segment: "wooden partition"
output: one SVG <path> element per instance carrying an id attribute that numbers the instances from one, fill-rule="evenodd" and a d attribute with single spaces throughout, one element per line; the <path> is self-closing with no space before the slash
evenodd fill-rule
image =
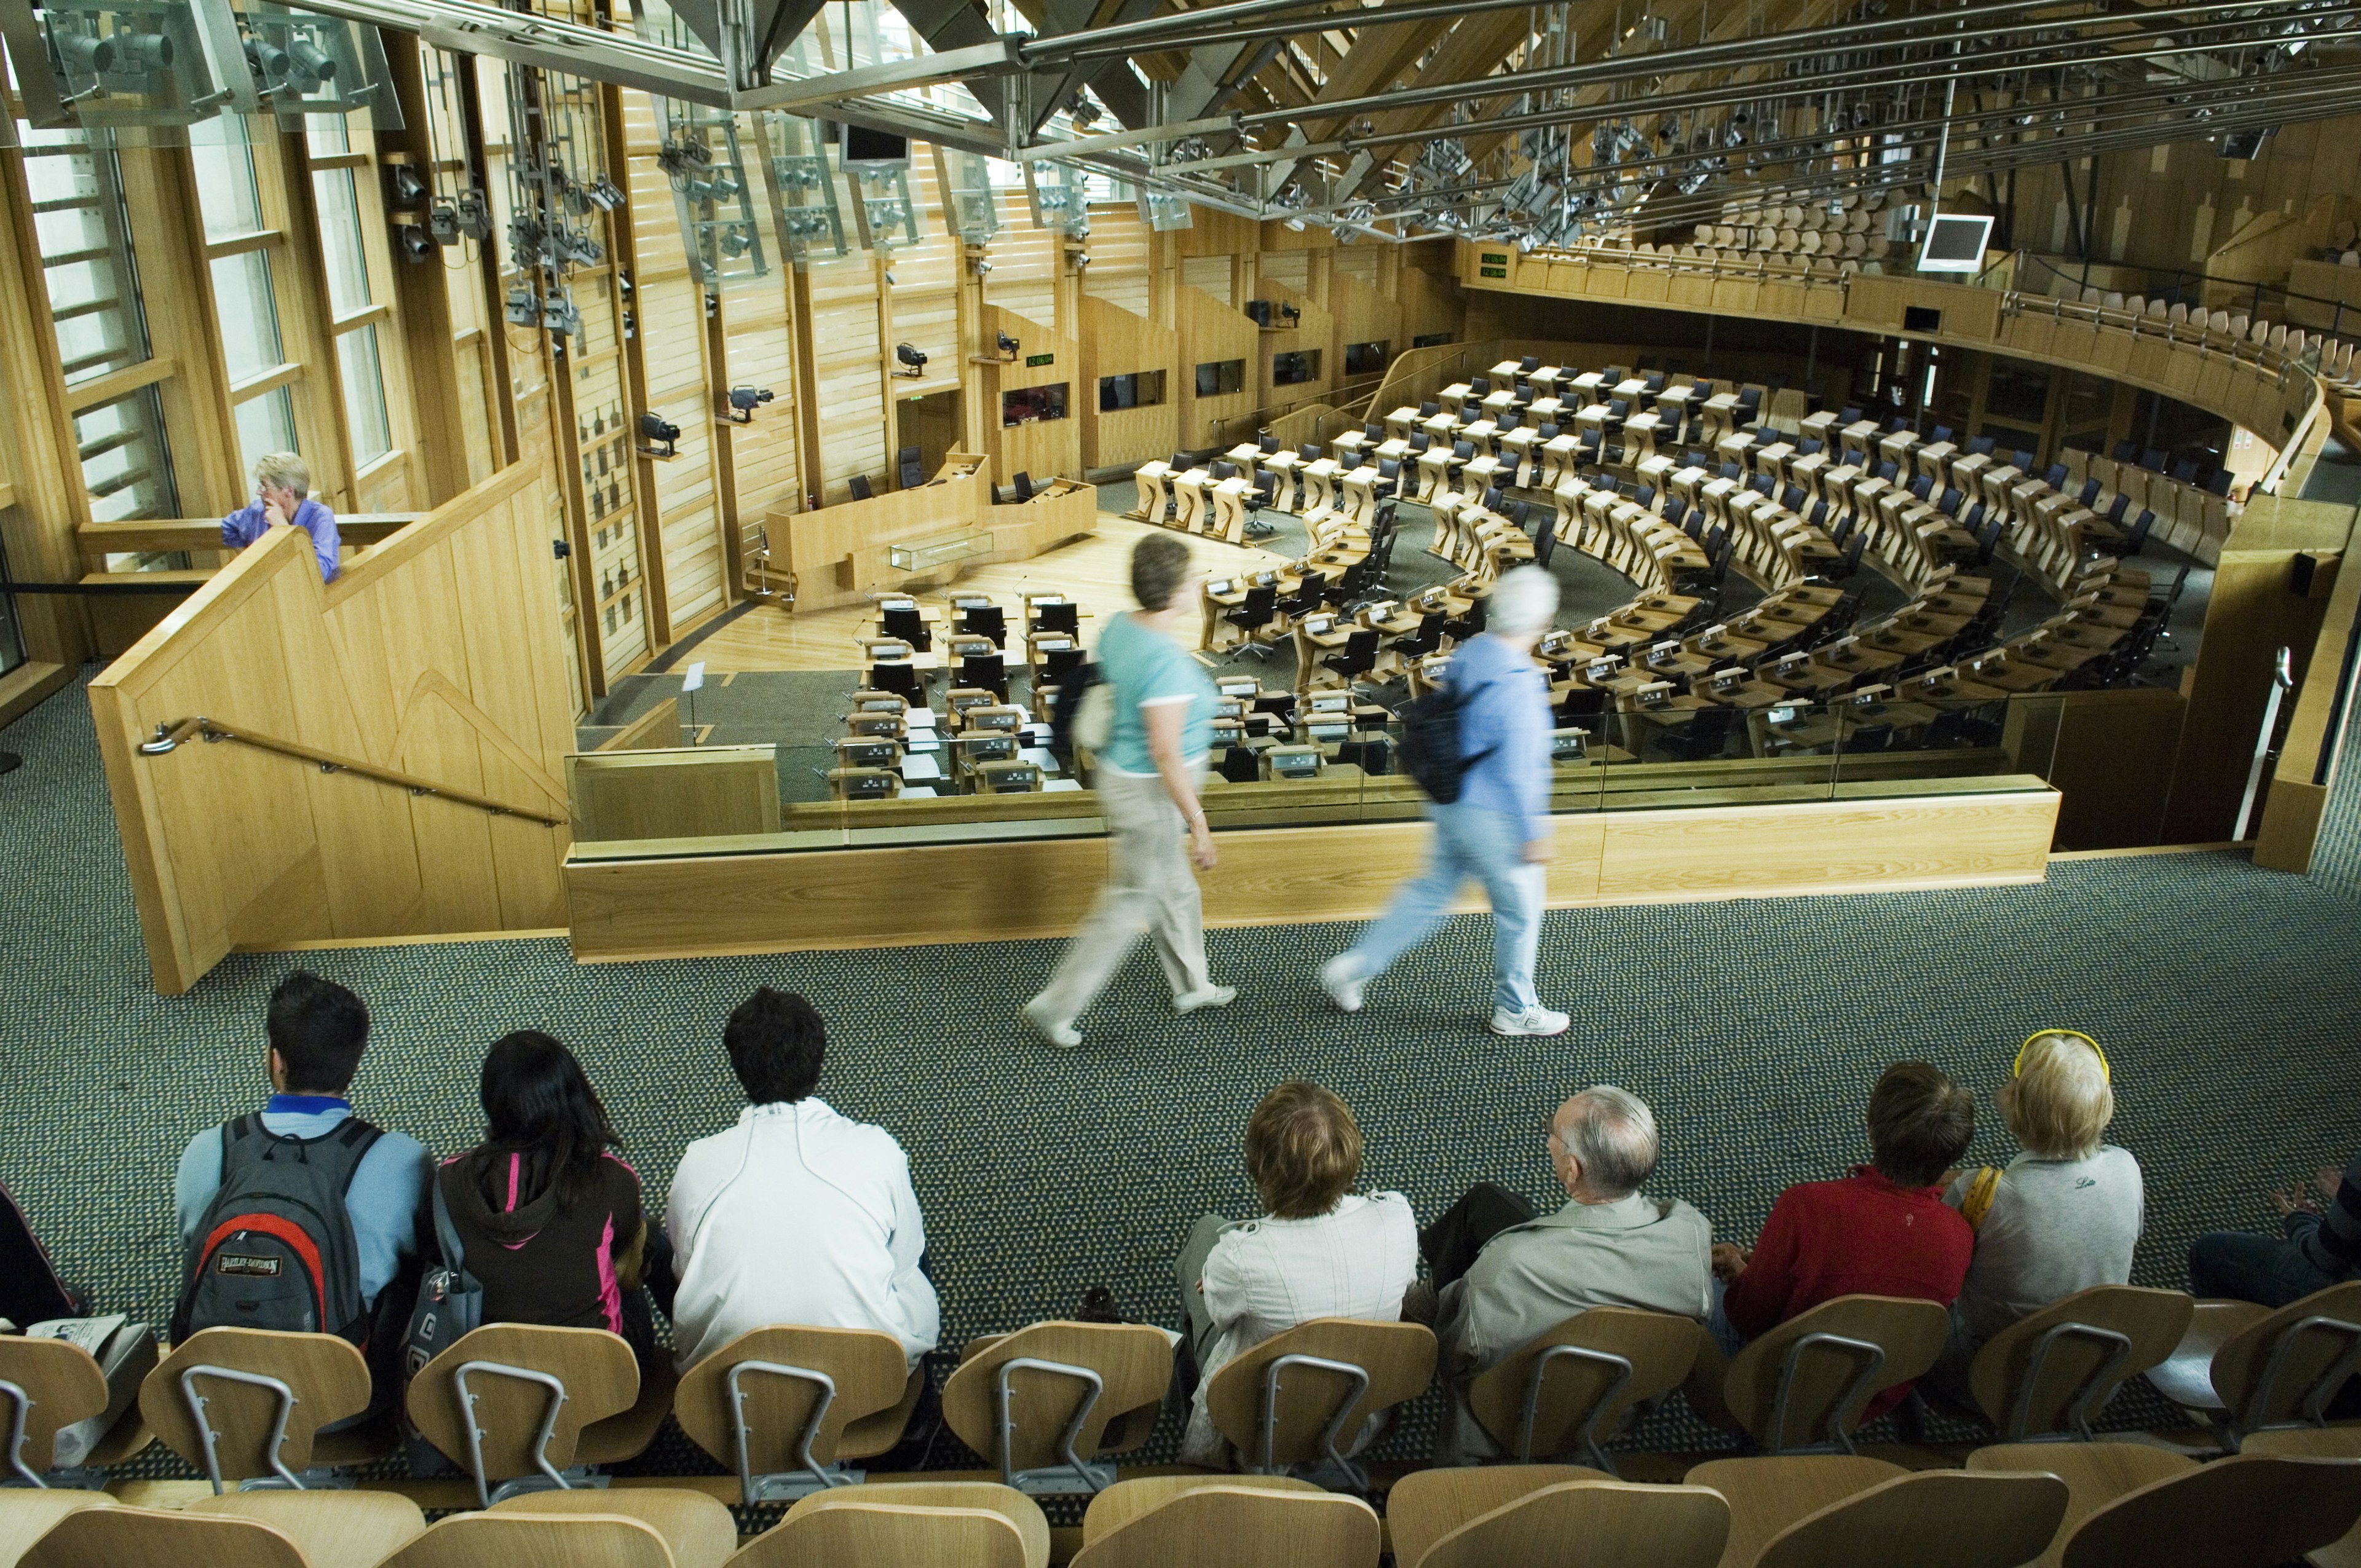
<path id="1" fill-rule="evenodd" d="M 1085 294 L 1080 298 L 1082 330 L 1079 384 L 1082 463 L 1085 471 L 1132 466 L 1156 457 L 1169 458 L 1179 444 L 1180 378 L 1192 369 L 1180 364 L 1177 334 L 1106 300 Z M 1102 378 L 1123 376 L 1151 376 L 1160 372 L 1164 380 L 1160 400 L 1127 409 L 1101 411 L 1099 389 Z"/>
<path id="2" fill-rule="evenodd" d="M 781 814 L 775 747 L 763 745 L 705 747 L 670 747 L 568 755 L 565 764 L 577 841 L 615 840 L 656 836 L 698 837 L 777 831 Z"/>
<path id="3" fill-rule="evenodd" d="M 555 477 L 519 464 L 398 532 L 324 587 L 307 535 L 282 528 L 244 551 L 91 685 L 97 735 L 158 990 L 185 992 L 234 947 L 314 939 L 538 928 L 566 924 L 563 757 L 574 749 L 575 709 L 550 532 Z M 158 729 L 195 718 L 560 820 L 552 828 L 234 741 L 185 740 L 165 755 L 140 752 Z"/>
<path id="4" fill-rule="evenodd" d="M 596 961 L 1065 936 L 1082 917 L 1104 872 L 1104 839 L 1088 836 L 1003 839 L 986 823 L 971 835 L 946 828 L 935 841 L 869 848 L 816 848 L 803 852 L 603 857 L 588 848 L 567 867 L 577 959 Z M 1878 796 L 1773 805 L 1598 812 L 1559 817 L 1547 874 L 1551 907 L 2006 884 L 2043 880 L 2059 798 L 2037 778 L 2011 775 L 1877 785 Z M 1219 831 L 1220 864 L 1202 878 L 1206 924 L 1222 927 L 1367 918 L 1381 910 L 1396 882 L 1417 867 L 1432 829 L 1417 820 Z"/>
<path id="5" fill-rule="evenodd" d="M 1259 405 L 1260 372 L 1256 368 L 1261 353 L 1261 334 L 1256 323 L 1240 311 L 1198 289 L 1182 284 L 1176 289 L 1179 346 L 1180 412 L 1177 449 L 1198 451 L 1212 445 L 1224 423 L 1252 413 Z M 1196 371 L 1199 365 L 1219 364 L 1237 360 L 1242 370 L 1239 391 L 1202 397 L 1197 390 Z"/>
<path id="6" fill-rule="evenodd" d="M 979 411 L 990 474 L 1005 487 L 1021 471 L 1040 483 L 1059 476 L 1081 476 L 1082 398 L 1095 399 L 1095 383 L 1086 385 L 1081 344 L 1045 323 L 1000 306 L 986 304 L 980 309 L 979 395 L 983 402 Z M 1067 409 L 1063 418 L 1041 418 L 1013 425 L 1003 423 L 1008 394 L 1063 386 Z M 996 346 L 1002 333 L 1017 341 L 1018 352 L 1014 361 L 999 358 Z"/>

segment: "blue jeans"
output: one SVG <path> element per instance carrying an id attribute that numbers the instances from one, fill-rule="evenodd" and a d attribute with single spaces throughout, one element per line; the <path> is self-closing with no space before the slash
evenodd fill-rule
<path id="1" fill-rule="evenodd" d="M 1462 804 L 1427 806 L 1435 831 L 1431 860 L 1423 875 L 1400 884 L 1383 915 L 1365 928 L 1350 953 L 1364 979 L 1380 974 L 1404 951 L 1426 938 L 1444 918 L 1466 880 L 1482 883 L 1494 913 L 1495 1008 L 1519 1013 L 1539 1006 L 1533 975 L 1544 895 L 1545 868 L 1524 861 L 1524 821 L 1517 816 Z"/>
<path id="2" fill-rule="evenodd" d="M 1705 1328 L 1726 1358 L 1734 1358 L 1744 1346 L 1745 1339 L 1727 1317 L 1725 1307 L 1727 1282 L 1717 1274 L 1710 1278 L 1710 1313 Z"/>
<path id="3" fill-rule="evenodd" d="M 2201 1298 L 2224 1298 L 2252 1301 L 2275 1310 L 2355 1276 L 2332 1274 L 2312 1264 L 2294 1236 L 2319 1223 L 2317 1216 L 2301 1213 L 2287 1216 L 2288 1239 L 2244 1232 L 2218 1232 L 2202 1235 L 2191 1244 L 2189 1258 L 2191 1293 Z"/>

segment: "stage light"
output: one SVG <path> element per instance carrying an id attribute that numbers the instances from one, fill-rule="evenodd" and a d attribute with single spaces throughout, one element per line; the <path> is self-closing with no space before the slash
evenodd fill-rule
<path id="1" fill-rule="evenodd" d="M 412 225 L 404 225 L 398 228 L 396 236 L 397 246 L 403 258 L 412 262 L 424 261 L 435 254 L 436 243 L 427 229 Z"/>
<path id="2" fill-rule="evenodd" d="M 117 53 L 111 38 L 82 34 L 65 34 L 56 38 L 59 50 L 69 69 L 93 75 L 106 74 L 116 68 Z"/>
<path id="3" fill-rule="evenodd" d="M 336 70 L 336 61 L 323 50 L 308 37 L 299 33 L 291 37 L 287 46 L 287 55 L 291 64 L 309 81 L 313 90 L 333 82 Z"/>
<path id="4" fill-rule="evenodd" d="M 758 406 L 774 400 L 774 395 L 771 389 L 744 386 L 732 388 L 729 395 L 733 422 L 751 423 L 752 412 Z"/>
<path id="5" fill-rule="evenodd" d="M 406 209 L 413 207 L 427 195 L 429 187 L 425 179 L 415 168 L 405 164 L 391 165 L 390 177 L 394 204 L 397 209 Z"/>
<path id="6" fill-rule="evenodd" d="M 174 49 L 170 38 L 159 33 L 118 33 L 114 39 L 117 52 L 117 69 L 127 71 L 154 71 L 170 70 L 174 61 Z"/>
<path id="7" fill-rule="evenodd" d="M 641 414 L 638 422 L 639 432 L 643 441 L 661 447 L 661 451 L 642 447 L 642 454 L 653 457 L 668 459 L 676 455 L 675 444 L 681 433 L 678 425 L 653 414 Z"/>
<path id="8" fill-rule="evenodd" d="M 1000 332 L 996 334 L 998 352 L 1006 358 L 1013 361 L 1018 356 L 1020 346 L 1018 340 L 1005 332 Z"/>
<path id="9" fill-rule="evenodd" d="M 913 378 L 922 377 L 928 356 L 907 342 L 896 345 L 895 355 L 900 367 L 893 374 Z"/>

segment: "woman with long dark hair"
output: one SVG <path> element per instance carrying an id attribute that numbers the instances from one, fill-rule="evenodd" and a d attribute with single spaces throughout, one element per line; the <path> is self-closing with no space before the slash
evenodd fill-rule
<path id="1" fill-rule="evenodd" d="M 603 1329 L 625 1336 L 644 1365 L 654 1350 L 653 1321 L 640 1289 L 646 1236 L 639 1178 L 615 1153 L 623 1146 L 579 1063 L 563 1042 L 529 1029 L 510 1034 L 492 1045 L 482 1069 L 480 1097 L 488 1125 L 482 1144 L 440 1166 L 440 1192 L 464 1251 L 464 1265 L 484 1287 L 486 1321 Z"/>

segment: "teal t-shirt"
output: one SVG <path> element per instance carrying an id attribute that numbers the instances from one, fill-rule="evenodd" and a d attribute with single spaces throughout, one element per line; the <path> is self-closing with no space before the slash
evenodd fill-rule
<path id="1" fill-rule="evenodd" d="M 1169 635 L 1140 626 L 1129 612 L 1115 617 L 1102 636 L 1094 654 L 1101 680 L 1110 686 L 1115 707 L 1104 762 L 1119 772 L 1145 775 L 1157 772 L 1148 743 L 1141 706 L 1182 698 L 1189 702 L 1182 743 L 1183 756 L 1193 764 L 1210 751 L 1212 718 L 1218 696 L 1208 673 Z"/>

